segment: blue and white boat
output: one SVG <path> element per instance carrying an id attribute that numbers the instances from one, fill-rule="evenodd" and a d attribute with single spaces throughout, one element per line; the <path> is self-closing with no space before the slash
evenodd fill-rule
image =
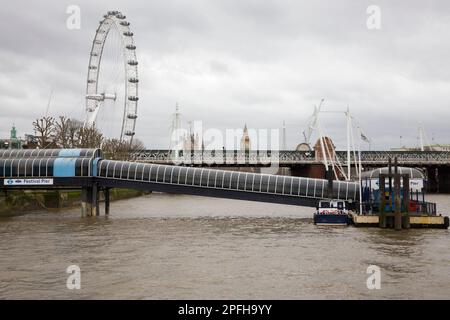
<path id="1" fill-rule="evenodd" d="M 348 216 L 348 211 L 345 201 L 339 200 L 321 200 L 314 214 L 314 224 L 319 225 L 347 225 L 349 221 Z"/>

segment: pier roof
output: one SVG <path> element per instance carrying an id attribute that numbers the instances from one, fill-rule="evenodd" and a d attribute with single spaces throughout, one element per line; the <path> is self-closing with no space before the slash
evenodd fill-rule
<path id="1" fill-rule="evenodd" d="M 409 174 L 410 178 L 415 179 L 425 179 L 425 177 L 424 173 L 420 170 L 415 168 L 407 167 L 398 167 L 398 172 L 401 174 Z M 373 170 L 362 172 L 361 176 L 363 179 L 366 178 L 379 178 L 380 173 L 381 174 L 388 174 L 389 172 L 389 168 L 387 167 L 381 167 L 383 168 L 378 168 Z M 394 168 L 392 168 L 392 173 L 394 173 Z"/>

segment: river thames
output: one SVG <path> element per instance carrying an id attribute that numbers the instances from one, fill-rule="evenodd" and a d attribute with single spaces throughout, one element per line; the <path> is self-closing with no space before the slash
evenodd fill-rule
<path id="1" fill-rule="evenodd" d="M 450 231 L 440 229 L 382 230 L 377 228 L 319 227 L 312 223 L 313 208 L 189 196 L 155 193 L 137 198 L 112 202 L 110 215 L 81 219 L 79 208 L 48 212 L 36 212 L 0 218 L 0 299 L 10 299 L 220 299 L 446 299 L 450 298 Z M 66 267 L 77 264 L 81 271 L 81 290 L 68 290 Z M 366 285 L 368 265 L 380 266 L 381 272 L 381 289 L 369 290 Z M 441 213 L 447 215 L 450 209 L 450 195 L 430 195 L 427 200 L 436 202 Z"/>

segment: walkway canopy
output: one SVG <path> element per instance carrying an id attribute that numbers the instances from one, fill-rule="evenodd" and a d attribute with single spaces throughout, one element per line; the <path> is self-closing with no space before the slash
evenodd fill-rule
<path id="1" fill-rule="evenodd" d="M 409 174 L 411 180 L 412 179 L 425 179 L 425 177 L 424 173 L 420 170 L 415 168 L 405 167 L 398 167 L 398 173 L 403 174 Z M 363 179 L 367 178 L 370 179 L 378 179 L 380 174 L 388 174 L 389 172 L 389 168 L 387 167 L 381 167 L 383 168 L 378 168 L 373 170 L 362 172 L 361 177 Z M 392 173 L 394 173 L 394 169 L 392 166 Z"/>

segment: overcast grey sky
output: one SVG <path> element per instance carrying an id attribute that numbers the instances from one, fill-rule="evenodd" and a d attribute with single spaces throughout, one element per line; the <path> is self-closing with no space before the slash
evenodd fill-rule
<path id="1" fill-rule="evenodd" d="M 203 120 L 205 128 L 241 128 L 245 123 L 252 128 L 280 128 L 283 120 L 287 123 L 287 144 L 291 149 L 302 140 L 302 132 L 315 104 L 325 97 L 325 109 L 342 111 L 348 106 L 373 141 L 372 148 L 379 149 L 399 146 L 402 135 L 404 144 L 417 145 L 417 125 L 421 120 L 429 137 L 438 143 L 450 143 L 450 1 L 363 1 L 290 1 L 286 0 L 260 1 L 231 0 L 213 1 L 13 1 L 2 1 L 0 27 L 0 138 L 9 135 L 10 126 L 15 123 L 20 135 L 32 131 L 31 121 L 45 113 L 50 90 L 55 90 L 48 114 L 84 118 L 84 100 L 87 68 L 90 48 L 98 23 L 107 10 L 120 10 L 125 14 L 135 35 L 139 63 L 140 95 L 136 135 L 150 148 L 167 148 L 170 122 L 175 103 L 179 103 L 184 120 Z M 342 116 L 324 114 L 323 125 L 338 147 L 345 147 L 345 123 Z M 79 5 L 81 9 L 81 30 L 66 29 L 67 5 Z M 368 6 L 374 4 L 381 8 L 381 30 L 369 30 L 366 25 Z"/>

